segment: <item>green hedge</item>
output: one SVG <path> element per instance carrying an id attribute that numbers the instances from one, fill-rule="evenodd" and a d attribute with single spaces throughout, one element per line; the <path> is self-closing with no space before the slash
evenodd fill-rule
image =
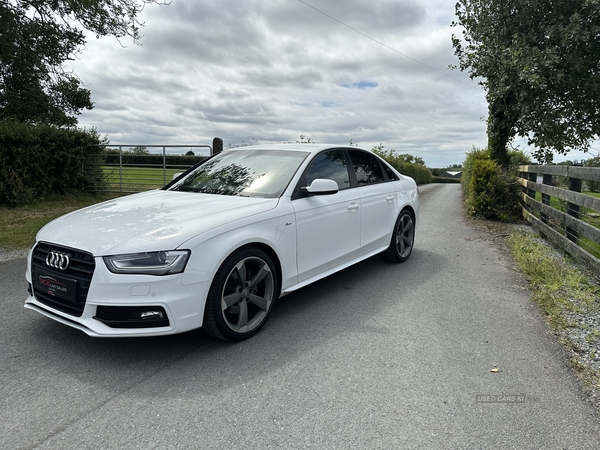
<path id="1" fill-rule="evenodd" d="M 394 150 L 385 150 L 383 145 L 373 148 L 374 153 L 381 157 L 391 165 L 399 172 L 404 175 L 412 177 L 418 185 L 432 183 L 432 174 L 430 170 L 423 165 L 406 161 L 407 156 L 411 162 L 416 159 L 411 155 L 403 154 L 399 154 Z"/>
<path id="2" fill-rule="evenodd" d="M 46 125 L 33 125 L 26 123 L 7 121 L 1 121 L 0 126 L 0 205 L 15 206 L 26 204 L 52 193 L 62 193 L 85 190 L 87 186 L 97 184 L 102 177 L 100 165 L 102 161 L 101 154 L 103 149 L 101 140 L 95 130 L 82 130 L 58 128 Z M 86 161 L 85 171 L 83 165 Z"/>
<path id="3" fill-rule="evenodd" d="M 398 155 L 394 150 L 386 151 L 375 148 L 374 151 L 377 155 L 381 157 L 391 165 L 399 172 L 403 175 L 413 178 L 418 185 L 431 183 L 432 179 L 432 175 L 430 170 L 424 166 L 419 164 L 410 163 L 402 160 L 402 155 Z"/>
<path id="4" fill-rule="evenodd" d="M 420 165 L 403 162 L 398 162 L 390 161 L 390 164 L 400 172 L 401 174 L 412 177 L 418 185 L 426 184 L 431 183 L 432 179 L 431 171 L 424 166 Z"/>
<path id="5" fill-rule="evenodd" d="M 510 166 L 506 169 L 501 168 L 490 156 L 488 150 L 473 149 L 467 156 L 463 165 L 463 171 L 461 181 L 466 198 L 467 212 L 473 216 L 510 222 L 519 219 L 521 209 L 519 199 L 520 186 L 517 182 L 516 169 L 519 165 L 525 165 L 529 163 L 529 158 L 520 151 L 509 151 Z"/>
<path id="6" fill-rule="evenodd" d="M 594 192 L 600 192 L 600 182 L 587 180 L 585 182 L 588 190 Z M 600 156 L 596 156 L 585 161 L 584 166 L 587 167 L 600 167 Z"/>
<path id="7" fill-rule="evenodd" d="M 432 183 L 439 183 L 456 184 L 461 183 L 461 179 L 459 178 L 453 178 L 443 177 L 433 176 L 432 179 Z"/>

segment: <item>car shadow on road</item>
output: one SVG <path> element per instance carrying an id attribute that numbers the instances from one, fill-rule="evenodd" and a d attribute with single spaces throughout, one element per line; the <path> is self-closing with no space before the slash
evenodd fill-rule
<path id="1" fill-rule="evenodd" d="M 142 338 L 91 338 L 79 331 L 39 316 L 28 315 L 27 325 L 14 344 L 26 349 L 30 368 L 43 367 L 49 376 L 70 377 L 98 389 L 106 389 L 116 394 L 135 388 L 136 395 L 155 397 L 163 395 L 189 395 L 190 390 L 211 394 L 243 380 L 247 383 L 295 362 L 305 353 L 330 343 L 343 334 L 359 333 L 364 337 L 386 334 L 389 330 L 376 324 L 378 314 L 393 314 L 411 301 L 411 291 L 419 286 L 416 274 L 425 269 L 432 275 L 447 264 L 442 255 L 416 249 L 408 262 L 398 265 L 385 262 L 378 257 L 371 258 L 279 299 L 266 327 L 251 339 L 237 343 L 230 343 L 211 338 L 202 333 Z M 154 385 L 164 377 L 168 386 L 179 385 L 177 393 L 146 387 L 144 381 L 153 380 L 148 386 Z"/>

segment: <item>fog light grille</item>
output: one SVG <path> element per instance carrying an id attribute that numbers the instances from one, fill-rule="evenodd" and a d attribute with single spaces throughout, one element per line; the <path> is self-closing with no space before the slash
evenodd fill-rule
<path id="1" fill-rule="evenodd" d="M 165 327 L 170 325 L 166 312 L 163 307 L 157 306 L 97 306 L 96 316 L 93 318 L 112 328 L 142 328 Z"/>

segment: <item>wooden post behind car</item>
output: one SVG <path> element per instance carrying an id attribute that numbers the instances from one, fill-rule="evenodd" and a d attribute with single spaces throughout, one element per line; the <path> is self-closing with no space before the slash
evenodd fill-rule
<path id="1" fill-rule="evenodd" d="M 221 138 L 215 137 L 213 140 L 213 145 L 212 147 L 213 155 L 220 153 L 223 149 L 223 141 Z"/>

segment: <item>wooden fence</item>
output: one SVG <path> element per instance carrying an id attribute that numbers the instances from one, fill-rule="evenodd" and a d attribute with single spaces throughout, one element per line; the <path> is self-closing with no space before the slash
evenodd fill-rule
<path id="1" fill-rule="evenodd" d="M 521 195 L 524 216 L 537 231 L 559 248 L 564 250 L 591 269 L 600 278 L 600 194 L 589 191 L 589 187 L 596 188 L 600 181 L 600 168 L 594 168 L 575 166 L 547 165 L 529 165 L 518 167 L 521 174 L 520 183 L 525 187 Z"/>

